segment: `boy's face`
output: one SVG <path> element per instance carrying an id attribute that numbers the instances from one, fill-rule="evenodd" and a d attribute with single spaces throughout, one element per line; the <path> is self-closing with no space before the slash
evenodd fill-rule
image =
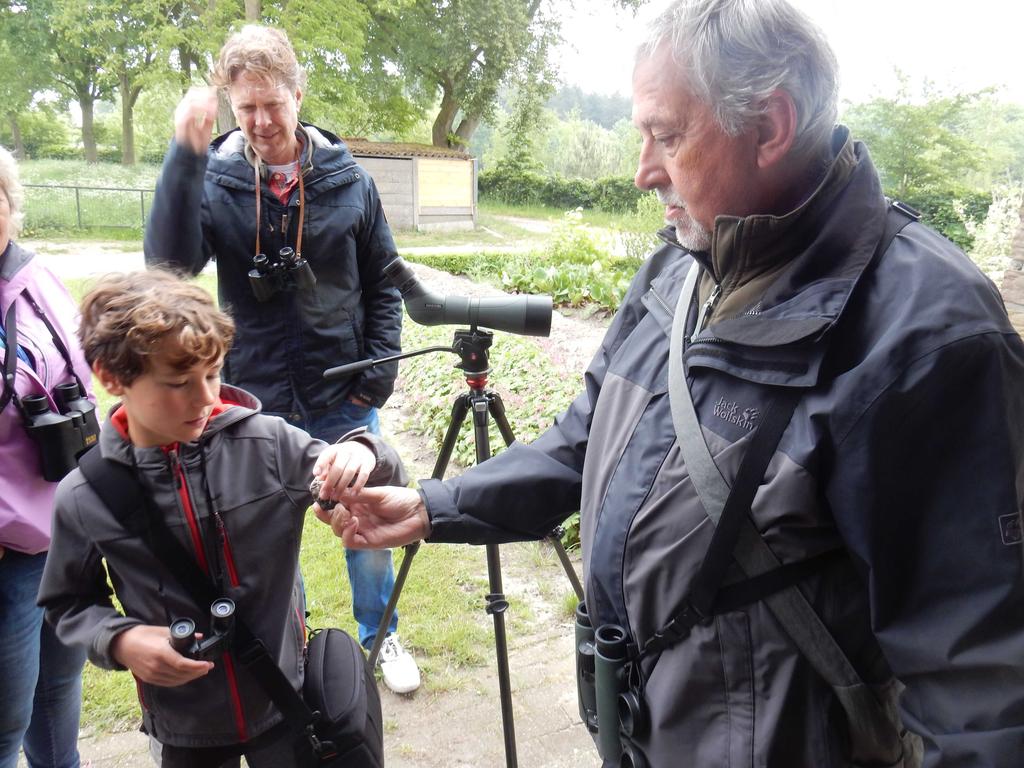
<path id="1" fill-rule="evenodd" d="M 218 402 L 221 383 L 220 374 L 223 362 L 222 356 L 209 363 L 200 363 L 184 370 L 170 365 L 167 360 L 174 358 L 165 347 L 152 356 L 147 370 L 128 385 L 121 384 L 116 378 L 106 375 L 101 366 L 96 370 L 104 386 L 111 394 L 120 397 L 126 414 L 131 442 L 138 447 L 151 447 L 196 440 L 202 434 L 214 406 Z"/>

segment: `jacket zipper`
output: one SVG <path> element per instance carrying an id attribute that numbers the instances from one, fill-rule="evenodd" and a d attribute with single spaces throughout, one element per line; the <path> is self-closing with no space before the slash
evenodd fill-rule
<path id="1" fill-rule="evenodd" d="M 693 343 L 699 334 L 706 326 L 709 320 L 714 307 L 720 297 L 722 292 L 722 284 L 716 283 L 709 297 L 700 309 L 694 330 L 690 337 L 690 342 Z"/>
<path id="2" fill-rule="evenodd" d="M 205 574 L 209 575 L 209 567 L 199 527 L 186 485 L 184 473 L 175 448 L 167 452 L 177 492 L 183 508 L 183 513 L 190 532 L 198 563 Z"/>
<path id="3" fill-rule="evenodd" d="M 205 574 L 209 575 L 209 569 L 198 524 L 188 491 L 183 468 L 176 449 L 171 449 L 168 454 L 175 483 L 199 563 Z M 239 690 L 236 672 L 231 654 L 227 652 L 222 657 L 224 664 L 232 708 L 240 741 L 244 742 L 248 740 L 247 724 Z M 237 572 L 235 568 L 222 517 L 214 510 L 210 511 L 214 516 L 218 534 L 228 567 L 232 586 L 238 586 Z"/>
<path id="4" fill-rule="evenodd" d="M 219 541 L 224 558 L 227 567 L 230 585 L 233 587 L 239 587 L 239 582 L 238 575 L 223 519 L 219 512 L 215 508 L 211 512 L 214 519 Z"/>

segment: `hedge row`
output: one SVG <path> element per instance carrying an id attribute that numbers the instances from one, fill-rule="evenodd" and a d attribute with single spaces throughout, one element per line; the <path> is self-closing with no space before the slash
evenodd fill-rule
<path id="1" fill-rule="evenodd" d="M 644 193 L 636 188 L 631 177 L 605 177 L 600 179 L 566 178 L 557 174 L 545 175 L 532 171 L 499 167 L 479 174 L 478 187 L 481 195 L 513 205 L 541 204 L 564 209 L 572 209 L 577 207 L 592 208 L 615 212 L 631 212 L 635 210 L 637 202 Z"/>

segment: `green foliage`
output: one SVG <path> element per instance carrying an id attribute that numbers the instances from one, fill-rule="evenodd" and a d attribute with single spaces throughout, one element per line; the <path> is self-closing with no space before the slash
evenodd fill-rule
<path id="1" fill-rule="evenodd" d="M 563 86 L 547 101 L 547 106 L 562 118 L 574 117 L 594 123 L 606 129 L 611 129 L 622 120 L 629 120 L 631 112 L 631 98 L 617 93 L 613 95 L 586 93 L 578 86 Z"/>
<path id="2" fill-rule="evenodd" d="M 511 261 L 521 257 L 500 253 L 458 253 L 436 254 L 417 254 L 411 253 L 404 256 L 405 260 L 416 263 L 420 263 L 455 275 L 462 275 L 475 279 L 481 279 L 486 275 L 500 274 L 501 269 Z"/>
<path id="3" fill-rule="evenodd" d="M 922 192 L 903 200 L 922 212 L 922 220 L 948 238 L 964 251 L 970 251 L 973 246 L 973 236 L 970 230 L 983 220 L 992 201 L 992 194 L 968 191 L 961 187 L 957 187 L 944 191 Z"/>
<path id="4" fill-rule="evenodd" d="M 478 176 L 478 189 L 481 197 L 489 196 L 506 203 L 517 205 L 540 203 L 543 199 L 542 192 L 545 180 L 542 175 L 532 170 L 516 168 L 512 162 L 505 164 L 500 164 L 493 170 L 481 172 Z"/>
<path id="5" fill-rule="evenodd" d="M 478 177 L 478 188 L 481 196 L 496 199 L 502 202 L 515 205 L 541 204 L 564 210 L 578 208 L 598 208 L 602 210 L 616 212 L 632 212 L 643 193 L 635 187 L 631 178 L 621 177 L 606 177 L 595 180 L 583 178 L 566 178 L 556 174 L 544 176 L 531 169 L 518 167 L 514 163 L 501 161 L 494 170 L 482 172 Z"/>
<path id="6" fill-rule="evenodd" d="M 622 119 L 608 129 L 573 113 L 563 119 L 549 119 L 550 127 L 543 140 L 539 142 L 539 158 L 549 172 L 571 177 L 581 177 L 595 179 L 607 176 L 619 176 L 630 175 L 635 171 L 639 148 L 639 134 L 628 119 Z"/>
<path id="7" fill-rule="evenodd" d="M 643 258 L 612 256 L 613 244 L 582 223 L 580 212 L 572 211 L 565 218 L 552 239 L 542 251 L 520 254 L 452 254 L 425 256 L 410 255 L 408 259 L 456 274 L 462 274 L 479 281 L 487 281 L 507 292 L 549 294 L 557 306 L 578 306 L 594 304 L 612 312 L 617 308 Z"/>
<path id="8" fill-rule="evenodd" d="M 912 197 L 953 187 L 957 179 L 981 166 L 985 150 L 972 141 L 964 129 L 968 107 L 980 97 L 978 93 L 946 95 L 938 92 L 928 83 L 922 85 L 918 94 L 905 76 L 900 76 L 900 89 L 894 98 L 879 97 L 848 109 L 844 117 L 854 134 L 867 144 L 881 175 L 885 189 L 900 199 L 907 200 Z"/>
<path id="9" fill-rule="evenodd" d="M 968 233 L 973 237 L 973 245 L 969 254 L 972 260 L 993 279 L 997 281 L 1008 267 L 1012 241 L 1021 224 L 1021 213 L 1024 208 L 1024 183 L 1003 183 L 993 190 L 993 201 L 981 223 L 967 222 Z"/>
<path id="10" fill-rule="evenodd" d="M 949 94 L 938 91 L 928 81 L 915 88 L 905 76 L 898 73 L 900 86 L 895 98 L 878 97 L 868 102 L 850 107 L 844 117 L 856 137 L 865 142 L 879 171 L 885 192 L 920 209 L 926 221 L 963 249 L 969 250 L 973 241 L 967 227 L 984 219 L 991 197 L 987 191 L 966 187 L 965 180 L 989 166 L 988 152 L 969 130 L 971 115 L 987 94 L 983 92 Z"/>
<path id="11" fill-rule="evenodd" d="M 974 189 L 990 190 L 1010 182 L 1024 182 L 1024 105 L 1008 103 L 998 100 L 995 95 L 986 93 L 967 106 L 965 118 L 965 129 L 975 143 L 985 148 L 985 155 L 978 171 L 967 175 L 964 179 L 965 184 Z"/>
<path id="12" fill-rule="evenodd" d="M 496 333 L 489 355 L 491 371 L 490 384 L 503 398 L 508 419 L 518 441 L 531 443 L 570 404 L 580 385 L 579 381 L 556 370 L 538 341 L 515 335 Z M 462 372 L 454 367 L 458 356 L 435 353 L 403 361 L 400 370 L 411 420 L 408 427 L 440 446 L 446 431 L 455 398 L 468 390 Z M 405 351 L 435 345 L 451 345 L 454 329 L 444 326 L 421 326 L 405 318 L 401 343 Z M 453 453 L 454 469 L 476 463 L 471 418 L 464 424 Z M 504 447 L 504 442 L 492 419 L 489 440 L 492 453 L 497 455 Z"/>
<path id="13" fill-rule="evenodd" d="M 17 114 L 16 118 L 26 156 L 30 158 L 51 157 L 71 157 L 75 152 L 71 145 L 72 129 L 66 113 L 59 113 L 53 105 L 42 104 Z M 13 149 L 15 145 L 10 119 L 0 122 L 0 144 Z"/>

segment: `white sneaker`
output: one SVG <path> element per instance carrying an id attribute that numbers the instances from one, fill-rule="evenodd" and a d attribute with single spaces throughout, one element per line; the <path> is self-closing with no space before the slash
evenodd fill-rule
<path id="1" fill-rule="evenodd" d="M 382 644 L 377 662 L 381 669 L 384 682 L 390 690 L 396 693 L 403 694 L 415 691 L 420 685 L 420 672 L 414 659 L 410 653 L 403 648 L 396 633 L 387 635 Z"/>

